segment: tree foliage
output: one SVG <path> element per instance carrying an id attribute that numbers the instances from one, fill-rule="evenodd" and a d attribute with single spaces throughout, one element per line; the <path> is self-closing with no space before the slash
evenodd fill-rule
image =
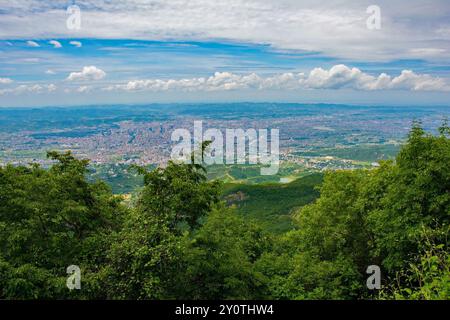
<path id="1" fill-rule="evenodd" d="M 47 155 L 56 162 L 48 171 L 36 165 L 29 167 L 14 167 L 10 165 L 0 169 L 0 264 L 5 276 L 0 278 L 1 286 L 0 297 L 9 298 L 49 298 L 69 291 L 65 289 L 66 268 L 70 265 L 78 265 L 83 269 L 85 274 L 94 273 L 105 263 L 105 252 L 108 247 L 108 236 L 115 230 L 120 228 L 125 211 L 120 198 L 112 195 L 108 186 L 104 182 L 88 183 L 85 178 L 87 161 L 75 159 L 70 152 L 62 154 L 51 152 Z"/>
<path id="2" fill-rule="evenodd" d="M 144 186 L 135 202 L 125 205 L 122 198 L 114 195 L 103 181 L 90 182 L 86 178 L 88 161 L 76 159 L 71 153 L 48 152 L 48 156 L 55 162 L 47 169 L 37 165 L 0 167 L 0 299 L 333 299 L 449 299 L 449 274 L 450 160 L 450 130 L 445 122 L 435 135 L 425 132 L 418 123 L 414 123 L 407 141 L 394 161 L 383 161 L 377 169 L 327 172 L 319 189 L 320 195 L 314 202 L 304 206 L 292 216 L 295 229 L 285 233 L 274 234 L 258 223 L 238 214 L 221 201 L 222 188 L 220 182 L 207 180 L 205 166 L 170 162 L 167 166 L 149 171 L 143 168 L 136 168 L 144 177 Z M 366 267 L 377 264 L 382 270 L 383 289 L 379 295 L 366 288 Z M 66 268 L 71 265 L 79 265 L 82 272 L 82 289 L 69 291 L 66 287 Z"/>

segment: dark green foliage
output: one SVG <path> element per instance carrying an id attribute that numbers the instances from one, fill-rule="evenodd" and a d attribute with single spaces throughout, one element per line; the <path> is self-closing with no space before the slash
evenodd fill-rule
<path id="1" fill-rule="evenodd" d="M 166 290 L 166 283 L 171 275 L 169 271 L 172 266 L 177 264 L 179 258 L 178 251 L 180 244 L 180 239 L 169 228 L 167 222 L 160 217 L 151 216 L 139 211 L 129 216 L 123 228 L 114 238 L 108 254 L 108 263 L 105 270 L 106 279 L 105 290 L 109 299 L 155 299 L 168 298 L 169 294 Z"/>
<path id="2" fill-rule="evenodd" d="M 411 277 L 397 277 L 416 263 L 422 263 L 430 258 L 429 250 L 421 254 L 421 244 L 425 241 L 422 230 L 436 234 L 434 241 L 435 245 L 440 248 L 440 268 L 448 268 L 448 257 L 449 251 L 447 242 L 450 211 L 450 140 L 446 135 L 449 127 L 441 127 L 439 136 L 433 136 L 424 132 L 419 125 L 415 124 L 412 129 L 407 143 L 402 149 L 395 162 L 383 162 L 379 169 L 368 171 L 340 171 L 327 173 L 321 189 L 321 196 L 315 203 L 304 207 L 297 215 L 299 230 L 291 232 L 290 236 L 296 239 L 297 247 L 281 251 L 278 255 L 285 265 L 291 265 L 284 278 L 294 281 L 293 286 L 286 280 L 283 285 L 303 289 L 305 284 L 313 284 L 305 294 L 299 289 L 285 291 L 292 293 L 285 298 L 355 298 L 368 297 L 369 293 L 365 286 L 365 269 L 372 264 L 382 267 L 385 286 L 397 280 L 401 288 L 423 287 L 423 283 L 411 281 Z M 286 262 L 286 255 L 295 251 L 299 252 Z M 437 276 L 429 275 L 422 277 L 434 282 Z M 308 270 L 315 264 L 315 271 L 308 278 Z"/>
<path id="3" fill-rule="evenodd" d="M 45 170 L 37 166 L 25 167 L 8 166 L 0 169 L 0 242 L 2 267 L 9 271 L 7 277 L 3 278 L 0 297 L 7 298 L 22 298 L 51 297 L 61 290 L 56 279 L 60 276 L 65 284 L 66 269 L 70 264 L 80 265 L 85 273 L 94 272 L 105 262 L 105 252 L 108 244 L 107 237 L 114 230 L 119 228 L 125 211 L 120 203 L 121 199 L 113 196 L 107 186 L 101 182 L 91 184 L 86 182 L 85 176 L 87 161 L 75 159 L 70 153 L 61 154 L 50 152 L 48 156 L 57 161 L 50 170 Z"/>
<path id="4" fill-rule="evenodd" d="M 298 230 L 292 231 L 279 239 L 280 243 L 276 247 L 275 252 L 267 253 L 259 263 L 259 267 L 267 271 L 274 297 L 285 299 L 340 299 L 357 298 L 361 293 L 365 283 L 362 273 L 367 264 L 366 251 L 367 235 L 362 218 L 355 205 L 354 200 L 360 189 L 364 173 L 357 171 L 355 172 L 339 172 L 327 174 L 321 189 L 321 196 L 314 204 L 305 206 L 296 216 Z"/>
<path id="5" fill-rule="evenodd" d="M 131 170 L 131 166 L 127 164 L 119 163 L 114 164 L 106 164 L 96 165 L 90 164 L 88 168 L 89 172 L 88 179 L 90 181 L 100 180 L 104 181 L 111 186 L 112 192 L 115 194 L 126 194 L 133 193 L 143 187 L 143 176 L 136 173 Z"/>
<path id="6" fill-rule="evenodd" d="M 254 224 L 248 223 L 234 212 L 228 209 L 221 208 L 212 212 L 203 226 L 191 236 L 186 235 L 182 262 L 177 275 L 174 279 L 174 289 L 175 297 L 181 299 L 244 299 L 261 298 L 265 296 L 264 283 L 265 283 L 263 275 L 255 270 L 254 263 L 270 246 L 270 239 L 261 228 Z"/>
<path id="7" fill-rule="evenodd" d="M 194 164 L 176 164 L 170 161 L 168 165 L 165 169 L 159 168 L 148 172 L 145 168 L 138 168 L 139 172 L 144 175 L 144 188 L 138 202 L 137 210 L 144 212 L 149 215 L 159 216 L 168 222 L 168 227 L 173 229 L 184 223 L 194 229 L 198 224 L 200 219 L 210 211 L 213 205 L 219 201 L 219 183 L 214 181 L 212 182 L 207 181 L 205 169 L 201 166 Z"/>
<path id="8" fill-rule="evenodd" d="M 207 182 L 204 167 L 193 164 L 176 164 L 171 161 L 165 169 L 159 168 L 149 172 L 144 168 L 136 168 L 144 177 L 144 186 L 135 209 L 127 218 L 123 228 L 115 238 L 109 254 L 109 264 L 107 268 L 108 280 L 108 294 L 111 298 L 134 299 L 148 299 L 177 297 L 172 293 L 167 288 L 174 275 L 180 272 L 177 268 L 184 254 L 181 250 L 182 242 L 182 231 L 187 228 L 192 229 L 198 226 L 200 220 L 211 211 L 214 206 L 219 203 L 219 184 L 215 182 Z"/>
<path id="9" fill-rule="evenodd" d="M 308 299 L 450 299 L 449 283 L 450 151 L 449 127 L 444 123 L 437 137 L 427 133 L 416 123 L 395 161 L 384 161 L 378 169 L 326 172 L 319 190 L 314 191 L 313 187 L 322 182 L 321 175 L 312 175 L 282 186 L 268 185 L 257 186 L 229 185 L 223 190 L 220 183 L 208 180 L 203 166 L 169 162 L 166 168 L 151 170 L 136 168 L 144 177 L 144 186 L 136 201 L 125 207 L 121 198 L 113 195 L 106 183 L 89 181 L 86 177 L 88 161 L 75 159 L 70 153 L 48 153 L 55 162 L 48 171 L 36 165 L 14 167 L 9 165 L 0 169 L 0 299 Z M 366 267 L 373 264 L 381 266 L 384 290 L 379 295 L 366 289 Z M 66 267 L 78 264 L 82 271 L 82 289 L 70 291 L 66 287 Z M 285 232 L 272 233 L 267 230 L 270 223 L 281 222 L 273 217 L 282 215 L 294 223 L 294 228 Z M 231 208 L 219 199 L 222 193 L 224 198 Z"/>
<path id="10" fill-rule="evenodd" d="M 243 184 L 227 184 L 224 186 L 223 197 L 228 204 L 236 206 L 238 211 L 246 217 L 255 220 L 271 231 L 278 233 L 286 232 L 294 227 L 291 216 L 292 211 L 310 203 L 318 197 L 319 193 L 316 187 L 322 183 L 322 174 L 316 173 L 298 179 L 286 184 L 261 184 L 257 185 Z"/>
<path id="11" fill-rule="evenodd" d="M 410 134 L 408 144 L 400 151 L 395 164 L 387 163 L 374 173 L 363 191 L 364 199 L 374 197 L 375 201 L 366 201 L 365 209 L 368 213 L 367 219 L 374 237 L 375 255 L 383 258 L 383 264 L 390 271 L 404 266 L 408 263 L 410 254 L 418 251 L 418 245 L 421 241 L 420 234 L 422 227 L 433 228 L 437 225 L 448 224 L 450 220 L 450 140 L 443 134 L 437 137 L 425 134 L 421 127 L 415 124 Z"/>
<path id="12" fill-rule="evenodd" d="M 448 248 L 448 243 L 441 243 L 442 238 L 448 238 L 449 232 L 449 226 L 441 226 L 435 230 L 428 230 L 424 228 L 421 233 L 422 243 L 419 244 L 420 252 L 409 264 L 407 268 L 397 273 L 395 280 L 382 291 L 381 297 L 388 299 L 406 299 L 413 300 L 424 299 L 429 300 L 433 299 L 446 300 L 450 300 L 450 256 Z"/>

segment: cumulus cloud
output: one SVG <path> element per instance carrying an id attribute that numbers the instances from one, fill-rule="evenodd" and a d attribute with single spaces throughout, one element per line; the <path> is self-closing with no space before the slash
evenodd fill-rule
<path id="1" fill-rule="evenodd" d="M 185 92 L 200 92 L 248 90 L 331 90 L 348 89 L 358 91 L 377 91 L 388 90 L 421 91 L 450 92 L 450 84 L 448 79 L 433 76 L 426 74 L 418 74 L 411 70 L 403 70 L 399 75 L 390 75 L 383 73 L 375 75 L 364 72 L 358 68 L 354 68 L 339 64 L 328 69 L 320 68 L 315 68 L 306 73 L 289 72 L 263 76 L 255 73 L 245 74 L 239 74 L 228 72 L 217 72 L 208 77 L 197 77 L 177 79 L 138 79 L 122 83 L 105 86 L 82 85 L 74 88 L 62 88 L 60 92 L 71 93 L 89 93 L 92 89 L 116 92 L 137 92 L 141 91 L 160 92 L 180 91 Z M 49 93 L 56 91 L 57 87 L 53 84 L 22 84 L 13 88 L 7 88 L 0 90 L 0 95 L 10 94 Z M 72 72 L 66 79 L 70 81 L 93 80 L 101 80 L 107 73 L 94 66 L 86 66 L 79 72 Z M 10 78 L 0 78 L 0 83 L 11 83 Z"/>
<path id="2" fill-rule="evenodd" d="M 26 42 L 29 47 L 40 47 L 40 46 L 37 42 L 29 40 L 29 41 Z"/>
<path id="3" fill-rule="evenodd" d="M 284 73 L 271 76 L 262 77 L 254 73 L 244 75 L 240 75 L 227 72 L 216 72 L 214 76 L 182 79 L 147 79 L 135 80 L 122 84 L 105 87 L 106 91 L 120 90 L 127 91 L 166 91 L 171 90 L 194 91 L 220 91 L 250 89 L 265 90 L 302 90 L 325 89 L 347 89 L 371 91 L 378 90 L 399 90 L 422 91 L 450 91 L 450 85 L 445 79 L 423 74 L 417 74 L 410 70 L 405 70 L 395 77 L 383 73 L 376 76 L 365 73 L 357 68 L 351 68 L 343 64 L 334 66 L 329 69 L 315 68 L 309 74 L 301 73 Z"/>
<path id="4" fill-rule="evenodd" d="M 103 79 L 106 75 L 104 71 L 100 69 L 95 66 L 84 66 L 81 72 L 74 72 L 70 73 L 66 80 L 71 81 L 78 81 L 95 80 L 99 80 Z"/>
<path id="5" fill-rule="evenodd" d="M 51 40 L 50 39 L 49 44 L 53 45 L 54 48 L 61 48 L 62 46 L 60 42 L 55 40 Z"/>
<path id="6" fill-rule="evenodd" d="M 79 41 L 70 41 L 69 43 L 74 46 L 80 48 L 78 47 L 82 47 L 82 43 Z"/>
<path id="7" fill-rule="evenodd" d="M 0 84 L 9 84 L 13 82 L 13 80 L 9 78 L 1 78 L 0 76 Z"/>
<path id="8" fill-rule="evenodd" d="M 46 74 L 50 74 L 51 75 L 55 74 L 55 71 L 54 71 L 50 69 L 49 69 L 45 71 Z"/>

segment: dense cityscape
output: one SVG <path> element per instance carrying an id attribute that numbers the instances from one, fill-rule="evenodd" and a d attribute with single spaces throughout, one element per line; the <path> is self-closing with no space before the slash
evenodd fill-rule
<path id="1" fill-rule="evenodd" d="M 141 106 L 91 107 L 78 117 L 78 109 L 55 109 L 48 111 L 44 109 L 22 110 L 18 108 L 15 117 L 10 117 L 8 111 L 0 110 L 0 163 L 26 164 L 32 162 L 48 164 L 45 154 L 47 150 L 71 150 L 80 157 L 90 159 L 92 163 L 98 165 L 114 163 L 116 164 L 163 165 L 169 160 L 172 146 L 171 135 L 176 128 L 183 128 L 192 131 L 194 121 L 203 120 L 203 129 L 216 128 L 223 132 L 229 128 L 253 129 L 276 128 L 280 130 L 280 160 L 299 164 L 308 168 L 319 169 L 338 169 L 353 168 L 367 163 L 374 164 L 377 160 L 393 158 L 399 146 L 404 140 L 413 120 L 420 117 L 425 128 L 438 126 L 447 110 L 429 108 L 397 108 L 396 112 L 388 111 L 381 107 L 361 107 L 314 105 L 277 104 L 275 108 L 284 107 L 284 111 L 279 114 L 270 112 L 275 106 L 268 104 L 236 104 L 226 112 L 226 105 L 213 106 L 207 115 L 201 115 L 202 107 L 193 105 L 187 106 L 172 105 L 151 106 Z M 71 122 L 66 124 L 67 117 L 57 121 L 46 118 L 50 111 L 56 118 L 59 112 L 70 113 Z M 19 122 L 14 131 L 10 129 L 11 122 Z M 123 114 L 115 115 L 116 108 L 120 108 Z M 235 113 L 235 108 L 241 108 L 240 114 Z M 261 111 L 259 115 L 253 114 L 255 109 Z M 155 116 L 154 108 L 158 108 L 158 116 Z"/>

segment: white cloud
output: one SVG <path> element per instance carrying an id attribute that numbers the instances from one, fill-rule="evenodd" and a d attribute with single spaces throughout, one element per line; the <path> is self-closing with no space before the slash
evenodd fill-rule
<path id="1" fill-rule="evenodd" d="M 54 71 L 50 69 L 49 69 L 45 71 L 46 74 L 50 74 L 51 75 L 55 74 L 55 71 Z"/>
<path id="2" fill-rule="evenodd" d="M 60 42 L 55 40 L 51 40 L 50 42 L 49 40 L 49 44 L 53 45 L 54 48 L 61 48 L 62 46 Z"/>
<path id="3" fill-rule="evenodd" d="M 0 84 L 9 84 L 13 82 L 13 80 L 9 78 L 0 78 Z"/>
<path id="4" fill-rule="evenodd" d="M 57 89 L 56 85 L 52 84 L 45 85 L 35 84 L 23 84 L 13 88 L 0 90 L 0 95 L 11 94 L 18 95 L 22 94 L 31 93 L 38 94 L 46 92 L 50 93 L 55 91 Z"/>
<path id="5" fill-rule="evenodd" d="M 381 30 L 367 30 L 366 20 L 369 16 L 365 10 L 372 2 L 343 0 L 335 1 L 313 0 L 225 0 L 221 1 L 199 0 L 154 0 L 144 1 L 128 0 L 118 1 L 97 0 L 81 2 L 82 16 L 82 28 L 76 32 L 78 38 L 125 38 L 157 40 L 166 39 L 191 40 L 224 39 L 236 41 L 268 44 L 273 47 L 285 49 L 297 49 L 322 52 L 327 55 L 356 59 L 387 60 L 422 57 L 429 59 L 446 59 L 450 48 L 450 7 L 447 0 L 410 0 L 407 5 L 398 0 L 378 0 L 376 4 L 381 7 L 382 26 Z M 67 18 L 66 6 L 62 6 L 59 2 L 45 2 L 37 0 L 15 0 L 2 3 L 2 18 L 0 32 L 0 38 L 6 39 L 23 38 L 61 38 L 73 36 L 73 31 L 63 27 Z M 419 50 L 432 46 L 437 50 Z"/>
<path id="6" fill-rule="evenodd" d="M 69 43 L 74 46 L 79 48 L 82 47 L 82 43 L 79 41 L 70 41 Z"/>
<path id="7" fill-rule="evenodd" d="M 30 47 L 40 47 L 40 46 L 37 42 L 29 40 L 28 42 L 27 40 L 27 45 Z"/>
<path id="8" fill-rule="evenodd" d="M 39 58 L 24 58 L 20 60 L 22 61 L 20 62 L 31 63 L 38 63 L 42 60 Z"/>
<path id="9" fill-rule="evenodd" d="M 447 50 L 446 49 L 438 48 L 414 48 L 409 50 L 410 53 L 418 57 L 425 57 L 440 56 L 446 54 Z"/>
<path id="10" fill-rule="evenodd" d="M 91 91 L 92 87 L 88 86 L 80 86 L 76 91 L 80 93 L 86 93 Z"/>
<path id="11" fill-rule="evenodd" d="M 50 92 L 56 91 L 57 88 L 56 85 L 52 84 L 48 84 L 50 85 L 47 85 L 47 89 L 49 93 Z"/>
<path id="12" fill-rule="evenodd" d="M 201 92 L 245 90 L 330 90 L 348 89 L 358 91 L 380 91 L 387 90 L 420 91 L 450 92 L 450 82 L 446 79 L 425 74 L 419 74 L 409 70 L 404 70 L 398 75 L 394 76 L 383 73 L 376 75 L 366 73 L 357 68 L 352 68 L 342 64 L 333 66 L 329 69 L 315 68 L 307 73 L 299 73 L 289 72 L 267 76 L 262 76 L 255 73 L 245 74 L 237 74 L 229 72 L 217 72 L 208 77 L 198 77 L 178 79 L 138 79 L 105 87 L 94 87 L 106 91 L 139 92 L 137 91 L 164 92 L 178 91 L 185 92 Z M 58 89 L 55 84 L 22 84 L 16 87 L 0 90 L 0 95 L 11 94 L 15 95 L 33 93 L 37 94 L 54 92 Z M 107 73 L 94 66 L 86 66 L 79 72 L 72 72 L 67 79 L 71 81 L 86 80 L 101 80 Z M 75 88 L 69 86 L 61 88 L 61 92 L 70 93 L 89 93 L 95 88 L 89 85 L 82 85 Z M 0 78 L 0 83 L 10 83 L 6 78 Z"/>
<path id="13" fill-rule="evenodd" d="M 95 80 L 99 80 L 103 79 L 106 75 L 104 71 L 100 69 L 95 66 L 84 66 L 81 72 L 71 72 L 67 78 L 68 81 L 76 81 Z"/>
<path id="14" fill-rule="evenodd" d="M 166 91 L 171 90 L 194 91 L 221 91 L 245 89 L 272 90 L 295 90 L 330 89 L 349 89 L 365 91 L 384 90 L 436 91 L 450 91 L 450 84 L 444 79 L 427 75 L 421 75 L 405 69 L 398 77 L 392 77 L 384 73 L 374 76 L 363 72 L 357 68 L 350 68 L 344 65 L 336 65 L 328 70 L 320 68 L 313 69 L 309 74 L 299 73 L 284 73 L 266 77 L 262 77 L 254 73 L 246 75 L 240 75 L 227 72 L 216 72 L 213 76 L 183 79 L 146 79 L 129 81 L 128 83 L 109 86 L 102 89 L 109 91 L 115 90 L 132 91 Z"/>
<path id="15" fill-rule="evenodd" d="M 403 70 L 399 76 L 393 78 L 385 73 L 380 74 L 376 77 L 365 73 L 357 68 L 350 68 L 344 65 L 336 65 L 329 70 L 325 70 L 321 68 L 317 68 L 311 71 L 309 77 L 300 83 L 304 84 L 306 88 L 321 89 L 332 89 L 349 88 L 359 90 L 395 90 L 428 91 L 450 91 L 450 85 L 445 79 L 431 76 L 425 74 L 421 75 L 417 74 L 410 70 Z"/>
<path id="16" fill-rule="evenodd" d="M 429 76 L 431 75 L 419 75 L 410 70 L 403 70 L 401 75 L 397 77 L 392 79 L 390 86 L 392 88 L 399 89 L 403 89 L 417 91 L 450 91 L 450 86 L 445 79 Z"/>

